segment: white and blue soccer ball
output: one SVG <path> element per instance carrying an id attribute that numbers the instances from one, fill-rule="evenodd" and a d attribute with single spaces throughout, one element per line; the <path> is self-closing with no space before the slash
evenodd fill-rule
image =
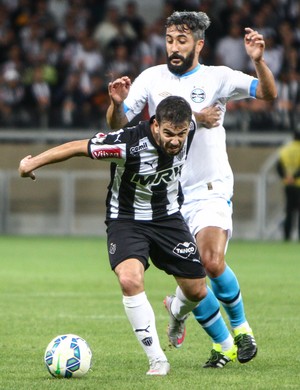
<path id="1" fill-rule="evenodd" d="M 60 378 L 77 378 L 81 377 L 87 373 L 91 366 L 92 353 L 90 347 L 84 339 L 74 334 L 66 334 L 55 337 L 47 346 L 44 356 L 44 361 L 49 372 L 52 376 Z"/>

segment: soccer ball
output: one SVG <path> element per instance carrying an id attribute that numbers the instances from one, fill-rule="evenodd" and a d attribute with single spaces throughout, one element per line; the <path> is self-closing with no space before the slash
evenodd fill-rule
<path id="1" fill-rule="evenodd" d="M 49 372 L 52 376 L 60 378 L 77 378 L 81 377 L 87 373 L 91 366 L 92 353 L 90 347 L 84 339 L 74 334 L 66 334 L 55 337 L 48 345 L 44 355 L 44 361 Z"/>

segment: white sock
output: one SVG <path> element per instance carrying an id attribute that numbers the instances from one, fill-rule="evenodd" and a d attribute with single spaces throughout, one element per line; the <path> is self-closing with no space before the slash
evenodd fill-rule
<path id="1" fill-rule="evenodd" d="M 229 335 L 223 342 L 219 343 L 221 345 L 222 351 L 226 351 L 230 350 L 233 346 L 234 345 L 234 341 L 232 336 L 230 333 Z"/>
<path id="2" fill-rule="evenodd" d="M 233 331 L 240 329 L 244 329 L 248 332 L 252 332 L 252 330 L 248 322 L 246 321 L 240 325 L 231 329 L 233 329 Z"/>
<path id="3" fill-rule="evenodd" d="M 172 302 L 171 309 L 172 313 L 176 319 L 180 320 L 181 319 L 187 314 L 191 312 L 199 303 L 200 302 L 197 302 L 191 301 L 187 299 L 179 286 L 178 285 L 176 289 L 176 293 L 175 297 Z"/>
<path id="4" fill-rule="evenodd" d="M 167 361 L 166 356 L 161 348 L 156 328 L 154 312 L 148 300 L 145 291 L 134 296 L 123 296 L 123 303 L 126 314 L 139 343 L 145 352 L 149 360 L 149 361 L 158 360 Z"/>

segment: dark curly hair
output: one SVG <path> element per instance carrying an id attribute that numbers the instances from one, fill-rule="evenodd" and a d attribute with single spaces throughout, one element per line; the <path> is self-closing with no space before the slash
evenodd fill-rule
<path id="1" fill-rule="evenodd" d="M 175 25 L 178 31 L 185 31 L 190 30 L 195 40 L 204 39 L 205 35 L 205 30 L 209 27 L 211 22 L 209 18 L 206 13 L 202 12 L 190 11 L 175 11 L 172 15 L 167 18 L 165 28 Z"/>

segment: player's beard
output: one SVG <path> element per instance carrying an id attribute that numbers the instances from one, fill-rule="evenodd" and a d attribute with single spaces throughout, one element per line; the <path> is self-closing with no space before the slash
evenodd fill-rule
<path id="1" fill-rule="evenodd" d="M 195 54 L 195 46 L 196 48 L 195 44 L 193 48 L 191 51 L 187 56 L 185 59 L 182 55 L 174 54 L 170 55 L 172 56 L 167 57 L 167 64 L 169 71 L 173 73 L 178 75 L 182 75 L 188 71 L 192 66 L 194 60 Z M 172 59 L 179 59 L 182 61 L 182 65 L 173 65 L 171 62 Z"/>
<path id="2" fill-rule="evenodd" d="M 166 155 L 171 156 L 175 156 L 179 154 L 182 151 L 183 147 L 183 143 L 179 143 L 181 144 L 175 147 L 172 147 L 170 143 L 163 142 L 161 138 L 159 138 L 158 143 L 160 147 L 164 152 Z"/>

